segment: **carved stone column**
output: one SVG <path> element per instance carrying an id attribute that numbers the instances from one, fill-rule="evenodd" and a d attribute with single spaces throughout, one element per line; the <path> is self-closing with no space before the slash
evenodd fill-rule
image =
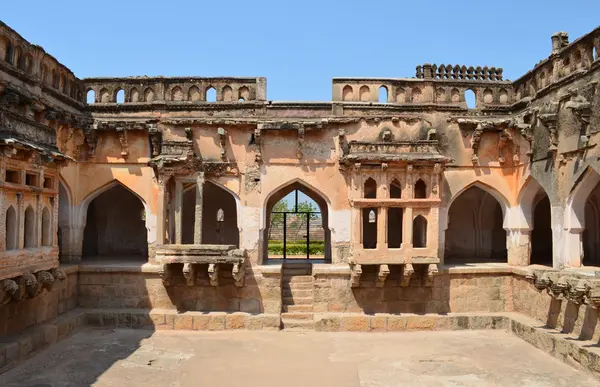
<path id="1" fill-rule="evenodd" d="M 194 236 L 194 244 L 202 244 L 202 221 L 203 199 L 203 188 L 205 179 L 204 178 L 204 172 L 199 172 L 196 179 L 196 194 L 195 213 Z"/>
<path id="2" fill-rule="evenodd" d="M 404 209 L 403 220 L 403 228 L 402 232 L 403 232 L 401 248 L 412 248 L 413 230 L 412 231 L 413 223 L 413 210 L 410 206 Z"/>
<path id="3" fill-rule="evenodd" d="M 378 250 L 382 249 L 387 251 L 387 239 L 386 241 L 387 233 L 387 221 L 388 209 L 384 207 L 378 208 L 377 229 L 377 244 L 376 246 Z"/>
<path id="4" fill-rule="evenodd" d="M 18 249 L 24 249 L 24 210 L 23 195 L 20 191 L 17 195 L 17 207 L 18 237 L 18 241 L 17 245 Z M 24 177 L 23 175 L 21 181 L 24 181 Z"/>
<path id="5" fill-rule="evenodd" d="M 159 187 L 157 195 L 157 231 L 156 244 L 160 246 L 160 245 L 164 245 L 165 241 L 166 208 L 165 193 L 166 187 L 168 183 L 169 176 L 165 176 L 159 175 L 158 180 L 158 187 Z"/>
<path id="6" fill-rule="evenodd" d="M 175 244 L 182 244 L 182 221 L 183 199 L 183 182 L 176 179 L 175 184 L 175 201 L 174 199 L 175 207 L 174 213 L 175 217 L 175 226 L 174 224 L 175 232 Z"/>

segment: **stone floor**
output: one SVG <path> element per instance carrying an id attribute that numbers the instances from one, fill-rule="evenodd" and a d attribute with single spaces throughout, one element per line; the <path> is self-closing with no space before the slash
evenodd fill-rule
<path id="1" fill-rule="evenodd" d="M 566 365 L 503 331 L 472 331 L 393 333 L 316 333 L 280 332 L 190 332 L 127 330 L 99 330 L 90 328 L 80 331 L 16 368 L 0 376 L 0 387 L 115 386 L 248 386 L 344 386 L 521 386 L 598 386 L 599 382 L 588 375 Z"/>

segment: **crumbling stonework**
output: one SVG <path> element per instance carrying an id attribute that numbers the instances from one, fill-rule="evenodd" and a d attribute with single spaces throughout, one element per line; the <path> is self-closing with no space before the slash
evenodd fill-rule
<path id="1" fill-rule="evenodd" d="M 550 55 L 517 81 L 504 81 L 501 68 L 425 64 L 417 67 L 414 79 L 334 78 L 331 102 L 268 102 L 265 77 L 143 77 L 79 79 L 42 49 L 26 41 L 6 25 L 0 26 L 0 317 L 13 321 L 18 313 L 38 314 L 39 302 L 67 283 L 72 293 L 59 296 L 87 310 L 138 310 L 134 314 L 149 317 L 139 324 L 188 329 L 259 329 L 276 327 L 327 330 L 385 330 L 414 329 L 439 322 L 434 318 L 413 324 L 401 314 L 488 313 L 521 312 L 567 332 L 580 331 L 582 340 L 600 337 L 597 327 L 600 285 L 592 278 L 600 269 L 600 164 L 596 147 L 600 125 L 600 27 L 570 44 L 565 33 L 553 35 Z M 306 256 L 287 256 L 286 224 L 275 234 L 283 245 L 283 258 L 270 251 L 270 229 L 277 216 L 276 204 L 297 191 L 311 200 L 315 217 L 294 238 L 306 238 Z M 56 317 L 57 313 L 40 312 L 39 318 L 27 320 L 20 329 Z M 310 257 L 312 228 L 318 229 L 320 252 Z M 467 106 L 466 93 L 475 95 L 475 106 Z M 12 325 L 0 332 L 13 335 L 20 330 Z M 117 314 L 96 312 L 109 322 Z M 295 210 L 292 221 L 303 215 Z"/>

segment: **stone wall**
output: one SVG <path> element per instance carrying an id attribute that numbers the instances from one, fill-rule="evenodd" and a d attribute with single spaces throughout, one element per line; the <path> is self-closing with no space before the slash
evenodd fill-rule
<path id="1" fill-rule="evenodd" d="M 207 272 L 207 265 L 200 266 L 194 286 L 187 286 L 180 270 L 176 270 L 171 286 L 165 286 L 158 274 L 158 266 L 145 265 L 144 269 L 132 268 L 82 266 L 79 275 L 79 291 L 78 306 L 86 308 L 100 308 L 175 309 L 181 311 L 226 312 L 245 312 L 254 314 L 265 313 L 281 313 L 281 284 L 279 275 L 272 275 L 268 269 L 247 268 L 244 287 L 236 287 L 230 270 L 220 270 L 219 286 L 211 286 Z"/>
<path id="2" fill-rule="evenodd" d="M 31 327 L 47 322 L 68 311 L 74 309 L 77 305 L 78 290 L 77 281 L 77 271 L 76 267 L 71 267 L 64 270 L 68 273 L 67 278 L 63 281 L 56 280 L 50 292 L 43 290 L 36 296 L 32 298 L 26 298 L 19 302 L 11 302 L 0 307 L 0 341 L 4 338 L 18 334 Z"/>

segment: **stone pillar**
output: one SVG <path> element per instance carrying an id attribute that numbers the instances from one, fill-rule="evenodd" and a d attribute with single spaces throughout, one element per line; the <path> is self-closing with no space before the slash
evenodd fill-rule
<path id="1" fill-rule="evenodd" d="M 413 210 L 410 206 L 404 209 L 403 224 L 404 222 L 403 229 L 403 235 L 401 247 L 404 248 L 412 248 L 412 244 L 413 230 L 412 231 L 413 223 Z"/>
<path id="2" fill-rule="evenodd" d="M 42 216 L 43 209 L 41 197 L 38 193 L 36 196 L 36 207 L 35 222 L 36 220 L 35 229 L 35 247 L 38 248 L 42 246 L 42 231 L 43 233 Z"/>
<path id="3" fill-rule="evenodd" d="M 20 249 L 24 249 L 24 200 L 23 195 L 20 191 L 17 195 L 17 225 L 18 223 L 17 248 Z M 24 179 L 24 176 L 21 177 Z"/>
<path id="4" fill-rule="evenodd" d="M 61 251 L 61 257 L 62 255 L 61 263 L 69 263 L 73 264 L 80 263 L 82 258 L 82 251 L 84 232 L 85 224 L 73 224 L 65 223 L 60 225 L 62 242 Z"/>
<path id="5" fill-rule="evenodd" d="M 196 179 L 196 195 L 195 212 L 194 235 L 194 244 L 202 244 L 202 221 L 203 199 L 204 173 L 205 172 L 199 172 Z"/>
<path id="6" fill-rule="evenodd" d="M 174 226 L 175 230 L 175 244 L 182 244 L 182 221 L 183 199 L 183 182 L 176 179 L 175 184 L 175 212 L 174 210 L 175 218 Z"/>
<path id="7" fill-rule="evenodd" d="M 528 228 L 514 228 L 512 229 L 507 229 L 506 232 L 507 235 L 506 242 L 508 257 L 507 261 L 510 266 L 526 266 L 530 264 L 531 240 L 531 230 Z"/>
<path id="8" fill-rule="evenodd" d="M 377 229 L 377 243 L 376 248 L 379 250 L 387 250 L 387 221 L 388 209 L 384 207 L 378 208 Z"/>
<path id="9" fill-rule="evenodd" d="M 357 246 L 361 245 L 362 223 L 361 214 L 363 209 L 354 207 L 352 210 L 352 241 L 353 245 Z"/>
<path id="10" fill-rule="evenodd" d="M 0 232 L 0 251 L 6 251 L 6 234 L 8 230 L 6 228 L 6 194 L 4 189 L 0 189 L 0 228 L 3 232 Z"/>
<path id="11" fill-rule="evenodd" d="M 156 240 L 156 244 L 159 246 L 164 245 L 165 241 L 165 232 L 166 214 L 165 191 L 168 184 L 168 177 L 162 176 L 158 176 L 158 185 L 159 187 L 157 195 L 157 217 Z"/>
<path id="12" fill-rule="evenodd" d="M 51 198 L 52 208 L 51 227 L 50 225 L 52 236 L 52 246 L 57 247 L 58 245 L 58 230 L 59 208 L 59 199 L 58 194 Z"/>

